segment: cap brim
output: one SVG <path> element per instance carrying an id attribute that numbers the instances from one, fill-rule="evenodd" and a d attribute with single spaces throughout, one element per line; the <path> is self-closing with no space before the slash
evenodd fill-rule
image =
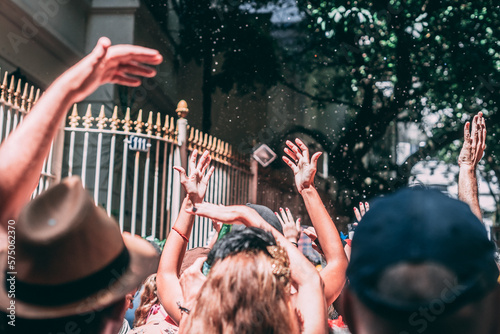
<path id="1" fill-rule="evenodd" d="M 57 306 L 42 306 L 29 304 L 17 299 L 13 296 L 9 299 L 9 292 L 5 290 L 6 274 L 5 267 L 0 272 L 0 307 L 4 310 L 9 307 L 12 300 L 15 301 L 15 308 L 16 316 L 23 318 L 34 319 L 38 319 L 59 318 L 73 315 L 86 313 L 104 308 L 125 297 L 125 295 L 139 286 L 146 277 L 157 271 L 159 260 L 159 256 L 153 246 L 148 242 L 138 237 L 131 236 L 130 234 L 123 234 L 124 243 L 127 248 L 130 255 L 130 263 L 128 269 L 121 275 L 112 273 L 115 277 L 108 282 L 105 288 L 100 290 L 96 293 L 82 300 L 68 304 Z M 7 264 L 7 254 L 3 253 L 0 260 L 2 264 Z"/>

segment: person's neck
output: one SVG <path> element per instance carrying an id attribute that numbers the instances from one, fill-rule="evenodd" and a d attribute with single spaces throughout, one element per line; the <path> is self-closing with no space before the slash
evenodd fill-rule
<path id="1" fill-rule="evenodd" d="M 101 330 L 100 334 L 115 334 L 119 333 L 120 330 L 123 325 L 123 319 L 119 320 L 120 319 L 108 319 L 105 323 Z"/>

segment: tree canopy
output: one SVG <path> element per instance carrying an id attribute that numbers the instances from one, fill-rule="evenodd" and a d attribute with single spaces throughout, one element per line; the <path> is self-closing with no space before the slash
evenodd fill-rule
<path id="1" fill-rule="evenodd" d="M 486 166 L 500 177 L 498 161 L 500 145 L 498 140 L 500 73 L 500 7 L 495 0 L 476 1 L 431 0 L 343 1 L 298 0 L 298 5 L 305 19 L 297 29 L 308 31 L 301 36 L 299 51 L 284 53 L 284 58 L 294 69 L 294 73 L 303 73 L 304 78 L 314 76 L 315 86 L 311 88 L 288 84 L 310 96 L 320 108 L 330 103 L 346 106 L 349 114 L 345 128 L 341 133 L 322 134 L 306 126 L 292 130 L 306 132 L 317 139 L 330 156 L 330 168 L 344 196 L 371 196 L 389 191 L 407 183 L 411 167 L 422 158 L 439 155 L 444 158 L 455 161 L 460 144 L 457 140 L 462 138 L 464 121 L 480 110 L 486 115 L 488 131 Z M 396 165 L 394 157 L 372 154 L 385 145 L 384 137 L 394 122 L 415 122 L 423 127 L 429 138 L 426 144 L 410 156 L 402 166 Z"/>

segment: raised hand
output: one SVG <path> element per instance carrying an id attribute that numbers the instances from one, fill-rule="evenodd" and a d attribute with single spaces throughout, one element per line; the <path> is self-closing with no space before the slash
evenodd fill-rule
<path id="1" fill-rule="evenodd" d="M 464 141 L 458 160 L 458 165 L 461 167 L 469 167 L 475 169 L 477 165 L 481 159 L 486 146 L 485 142 L 486 138 L 486 132 L 485 121 L 482 112 L 480 112 L 473 118 L 472 125 L 472 131 L 470 131 L 471 123 L 467 122 L 464 127 Z"/>
<path id="2" fill-rule="evenodd" d="M 369 211 L 369 203 L 367 202 L 364 203 L 364 205 L 361 201 L 359 204 L 359 210 L 355 207 L 354 206 L 354 211 L 357 222 L 352 225 L 357 226 L 360 221 L 365 214 L 365 213 Z"/>
<path id="3" fill-rule="evenodd" d="M 287 207 L 284 211 L 281 207 L 280 210 L 281 215 L 276 212 L 275 213 L 283 228 L 283 233 L 285 237 L 291 242 L 296 244 L 300 238 L 301 230 L 301 226 L 300 222 L 301 220 L 299 217 L 294 223 L 294 219 L 289 209 Z"/>
<path id="4" fill-rule="evenodd" d="M 184 169 L 184 168 L 177 166 L 172 167 L 180 173 L 180 181 L 190 199 L 193 204 L 197 204 L 202 202 L 205 195 L 209 180 L 214 171 L 214 167 L 211 167 L 209 171 L 205 174 L 206 170 L 210 164 L 211 158 L 207 149 L 196 164 L 198 152 L 195 148 L 191 155 L 189 163 L 189 176 Z"/>
<path id="5" fill-rule="evenodd" d="M 287 147 L 283 151 L 289 156 L 283 156 L 282 159 L 292 170 L 294 174 L 296 187 L 300 194 L 305 188 L 308 188 L 314 184 L 314 179 L 317 169 L 317 162 L 322 152 L 316 152 L 309 160 L 309 151 L 307 147 L 300 139 L 296 138 L 295 140 L 295 144 L 288 140 L 286 142 Z"/>
<path id="6" fill-rule="evenodd" d="M 156 50 L 138 46 L 130 45 L 119 45 L 111 46 L 111 41 L 106 37 L 101 37 L 93 51 L 70 69 L 65 76 L 60 77 L 65 83 L 72 93 L 72 100 L 75 102 L 81 101 L 93 92 L 101 85 L 107 83 L 116 83 L 121 85 L 137 87 L 141 84 L 141 77 L 152 77 L 156 75 L 156 70 L 144 65 L 159 65 L 163 60 L 161 54 Z"/>
<path id="7" fill-rule="evenodd" d="M 324 253 L 319 243 L 318 238 L 316 231 L 314 227 L 311 226 L 303 230 L 304 234 L 311 239 L 312 247 L 315 250 L 319 253 L 323 255 L 324 255 Z"/>

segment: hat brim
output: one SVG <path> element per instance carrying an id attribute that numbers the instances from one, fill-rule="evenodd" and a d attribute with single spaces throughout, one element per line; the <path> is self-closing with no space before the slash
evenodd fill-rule
<path id="1" fill-rule="evenodd" d="M 143 239 L 124 233 L 123 238 L 124 243 L 130 255 L 130 263 L 128 268 L 122 275 L 116 274 L 114 278 L 107 283 L 103 284 L 104 288 L 100 290 L 96 293 L 81 300 L 68 304 L 57 306 L 43 306 L 26 303 L 14 297 L 9 298 L 9 291 L 5 291 L 6 273 L 5 268 L 0 269 L 0 306 L 4 311 L 10 306 L 11 301 L 15 301 L 15 312 L 17 317 L 31 319 L 39 319 L 58 318 L 100 310 L 125 297 L 125 295 L 138 287 L 147 276 L 157 271 L 159 259 L 159 257 L 153 246 Z M 1 254 L 1 263 L 7 264 L 7 253 Z"/>

